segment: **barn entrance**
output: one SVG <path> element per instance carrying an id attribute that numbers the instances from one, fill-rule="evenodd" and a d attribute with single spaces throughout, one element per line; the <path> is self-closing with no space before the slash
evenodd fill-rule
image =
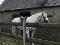
<path id="1" fill-rule="evenodd" d="M 24 16 L 24 17 L 26 16 L 30 16 L 32 14 L 28 11 L 23 11 L 17 14 L 13 14 L 12 16 L 12 20 L 13 19 L 17 17 Z"/>
<path id="2" fill-rule="evenodd" d="M 20 16 L 26 17 L 24 16 L 30 16 L 32 14 L 29 12 L 24 12 L 24 11 L 20 13 Z"/>

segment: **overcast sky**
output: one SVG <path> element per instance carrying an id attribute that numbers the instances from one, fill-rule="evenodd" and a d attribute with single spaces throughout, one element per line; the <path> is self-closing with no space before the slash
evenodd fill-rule
<path id="1" fill-rule="evenodd" d="M 4 0 L 0 0 L 0 5 L 1 5 Z"/>

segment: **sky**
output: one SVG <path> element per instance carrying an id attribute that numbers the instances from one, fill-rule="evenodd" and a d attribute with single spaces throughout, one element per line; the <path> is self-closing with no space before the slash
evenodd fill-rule
<path id="1" fill-rule="evenodd" d="M 4 0 L 0 0 L 0 5 L 1 5 Z"/>

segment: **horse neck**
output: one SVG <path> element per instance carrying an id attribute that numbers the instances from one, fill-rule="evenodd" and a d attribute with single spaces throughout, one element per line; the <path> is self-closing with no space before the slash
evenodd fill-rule
<path id="1" fill-rule="evenodd" d="M 36 19 L 38 19 L 38 23 L 41 22 L 41 23 L 44 22 L 43 16 L 44 17 L 48 18 L 47 17 L 47 14 L 42 12 L 38 18 Z"/>
<path id="2" fill-rule="evenodd" d="M 31 16 L 27 18 L 27 22 L 29 22 L 29 24 L 32 20 L 33 23 L 38 23 L 40 20 L 41 22 L 42 16 L 43 18 L 42 13 L 38 13 L 36 14 Z M 36 22 L 34 22 L 34 21 L 35 21 Z"/>
<path id="3" fill-rule="evenodd" d="M 43 17 L 42 13 L 38 15 L 40 16 L 37 17 L 38 23 Z"/>

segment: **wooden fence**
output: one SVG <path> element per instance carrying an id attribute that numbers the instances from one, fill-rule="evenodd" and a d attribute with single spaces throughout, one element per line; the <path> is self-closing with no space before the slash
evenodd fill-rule
<path id="1" fill-rule="evenodd" d="M 60 28 L 60 23 L 44 23 L 40 24 L 36 23 L 26 23 L 26 26 L 30 27 L 34 27 L 45 28 L 54 28 L 57 29 L 55 28 Z M 26 38 L 26 42 L 28 39 L 28 41 L 36 43 L 40 43 L 53 45 L 60 45 L 60 42 L 57 42 L 45 40 L 32 38 Z M 0 25 L 14 25 L 19 26 L 17 25 L 22 26 L 22 23 L 18 23 L 6 22 L 0 22 Z M 12 36 L 14 38 L 18 39 L 22 39 L 22 37 L 20 36 Z M 10 35 L 6 35 L 8 36 Z M 11 34 L 10 36 L 11 38 Z"/>

